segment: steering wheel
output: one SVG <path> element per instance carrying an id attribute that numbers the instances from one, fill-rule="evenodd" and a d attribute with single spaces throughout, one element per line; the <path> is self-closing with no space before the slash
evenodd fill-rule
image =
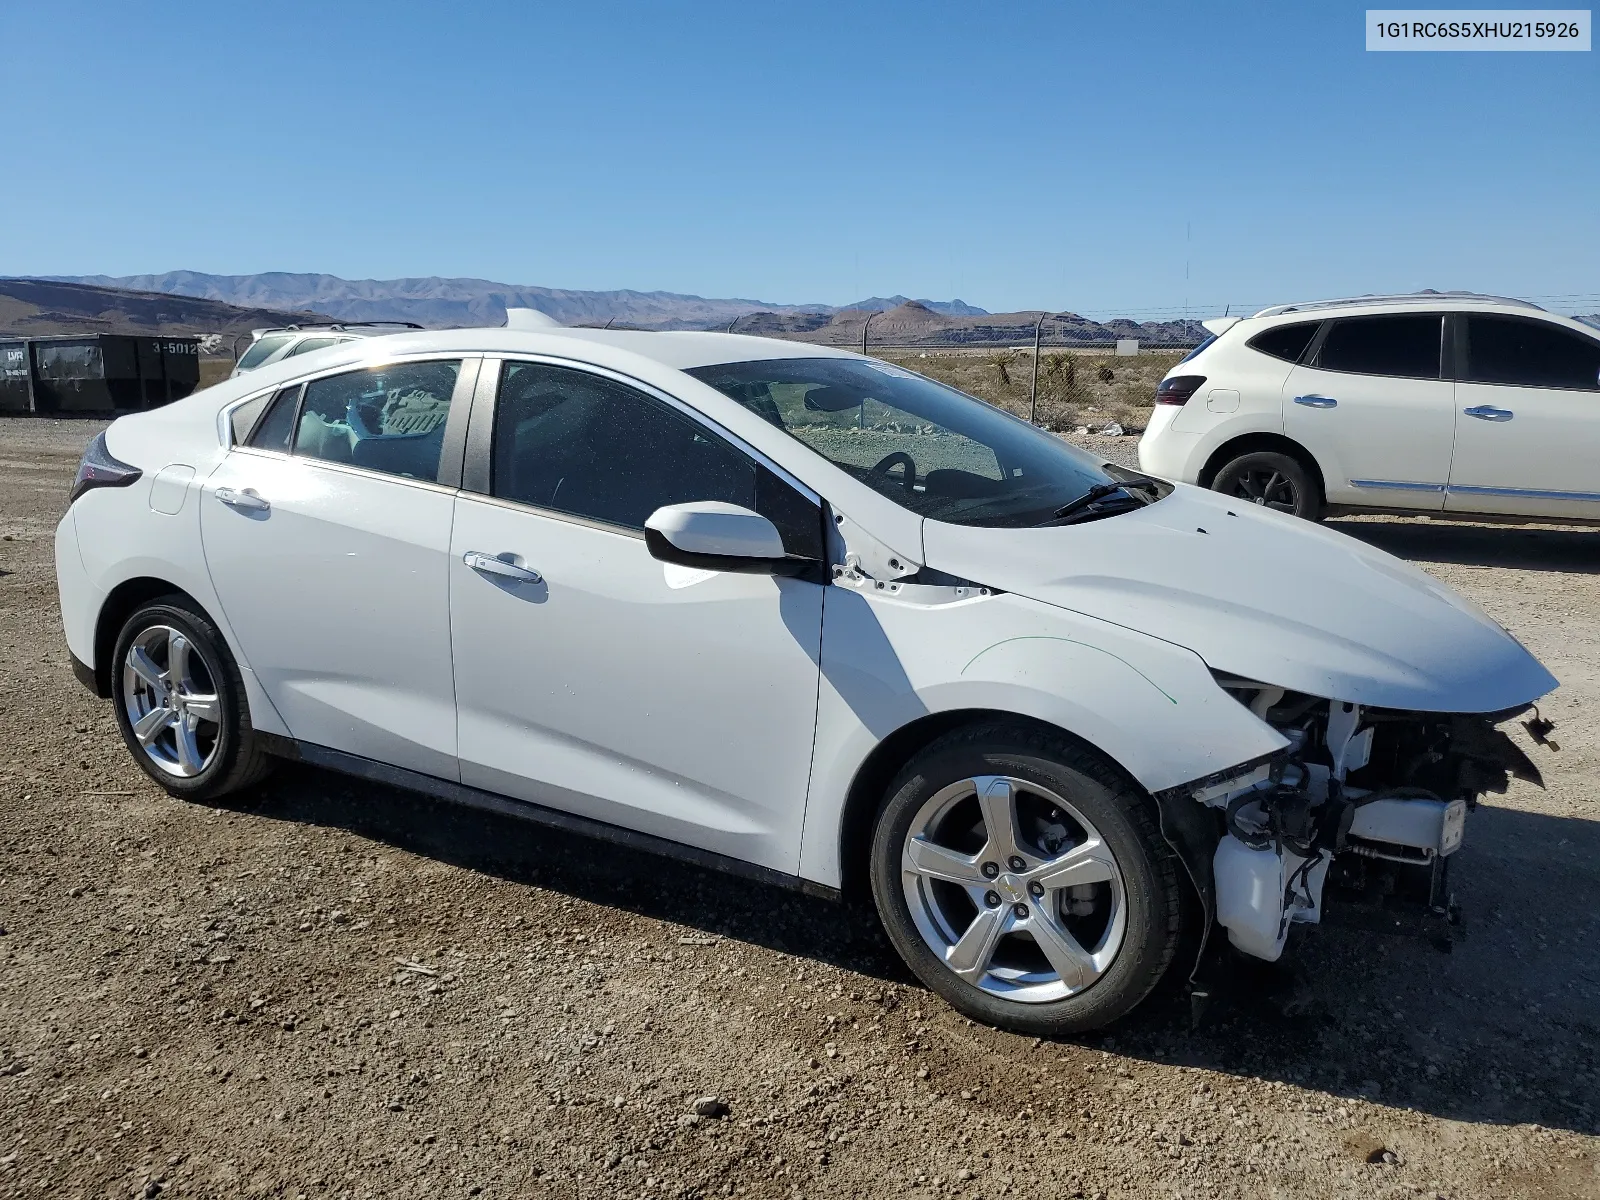
<path id="1" fill-rule="evenodd" d="M 914 461 L 910 455 L 903 451 L 895 451 L 887 455 L 871 468 L 871 474 L 885 474 L 896 465 L 901 465 L 905 468 L 904 487 L 908 493 L 913 491 L 917 478 L 917 472 Z"/>

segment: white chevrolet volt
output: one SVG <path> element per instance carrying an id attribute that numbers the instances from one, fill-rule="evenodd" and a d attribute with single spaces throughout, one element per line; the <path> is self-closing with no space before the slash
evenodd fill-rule
<path id="1" fill-rule="evenodd" d="M 172 795 L 207 800 L 256 783 L 276 758 L 292 758 L 823 894 L 870 893 L 892 942 L 921 979 L 968 1015 L 1041 1035 L 1103 1026 L 1141 1003 L 1171 966 L 1192 973 L 1207 944 L 1276 959 L 1292 924 L 1318 921 L 1326 895 L 1366 887 L 1448 912 L 1446 869 L 1477 797 L 1538 771 L 1501 728 L 1557 683 L 1505 629 L 1426 574 L 1349 538 L 1223 495 L 1122 470 L 980 401 L 894 366 L 835 349 L 719 333 L 480 329 L 368 338 L 268 365 L 164 408 L 119 419 L 86 451 L 56 543 L 65 635 L 82 681 L 112 701 L 131 754 Z"/>

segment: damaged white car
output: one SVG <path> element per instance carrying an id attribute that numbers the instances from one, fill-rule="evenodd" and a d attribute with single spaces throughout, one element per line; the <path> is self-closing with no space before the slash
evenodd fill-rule
<path id="1" fill-rule="evenodd" d="M 1193 971 L 1199 930 L 1219 925 L 1242 952 L 1275 959 L 1292 923 L 1317 921 L 1336 885 L 1415 895 L 1423 909 L 1449 911 L 1445 870 L 1479 795 L 1538 772 L 1499 727 L 1557 684 L 1496 622 L 1425 574 L 1347 537 L 1224 496 L 1119 469 L 975 399 L 888 364 L 827 348 L 719 334 L 501 328 L 370 338 L 269 365 L 160 410 L 119 419 L 86 453 L 56 547 L 65 635 L 82 681 L 112 700 L 131 754 L 173 795 L 209 799 L 252 784 L 284 756 L 596 835 L 595 854 L 620 841 L 825 895 L 869 890 L 894 945 L 927 984 L 972 1017 L 1044 1035 L 1099 1027 L 1138 1006 L 1168 970 Z"/>

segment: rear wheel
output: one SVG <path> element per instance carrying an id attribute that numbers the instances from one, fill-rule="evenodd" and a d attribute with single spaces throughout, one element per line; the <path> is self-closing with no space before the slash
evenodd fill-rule
<path id="1" fill-rule="evenodd" d="M 1210 484 L 1211 488 L 1244 501 L 1310 520 L 1319 520 L 1321 515 L 1321 496 L 1315 481 L 1302 463 L 1289 455 L 1274 451 L 1254 451 L 1239 456 L 1221 466 Z"/>
<path id="2" fill-rule="evenodd" d="M 875 828 L 870 878 L 880 916 L 894 945 L 919 978 L 959 1010 L 986 1023 L 1037 1035 L 1058 1035 L 1099 1028 L 1127 1014 L 1156 987 L 1176 951 L 1182 924 L 1182 895 L 1176 860 L 1161 838 L 1149 799 L 1096 754 L 1067 737 L 1010 726 L 991 726 L 950 735 L 910 762 L 892 786 Z"/>
<path id="3" fill-rule="evenodd" d="M 129 617 L 117 639 L 111 673 L 115 711 L 125 742 L 138 764 L 170 793 L 187 799 L 209 800 L 251 785 L 266 774 L 273 762 L 259 746 L 250 722 L 243 683 L 237 667 L 216 626 L 185 597 L 173 595 L 147 604 Z"/>

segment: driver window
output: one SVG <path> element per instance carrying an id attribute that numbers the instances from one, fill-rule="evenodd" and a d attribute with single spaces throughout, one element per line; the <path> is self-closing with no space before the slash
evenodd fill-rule
<path id="1" fill-rule="evenodd" d="M 640 532 L 656 508 L 675 503 L 710 500 L 733 503 L 762 513 L 775 523 L 790 554 L 822 559 L 821 513 L 817 506 L 706 426 L 647 395 L 615 381 L 570 368 L 515 362 L 503 366 L 495 419 L 492 492 L 497 497 Z"/>
<path id="2" fill-rule="evenodd" d="M 461 364 L 459 360 L 399 363 L 314 380 L 307 384 L 295 432 L 293 454 L 436 482 L 447 415 Z"/>

